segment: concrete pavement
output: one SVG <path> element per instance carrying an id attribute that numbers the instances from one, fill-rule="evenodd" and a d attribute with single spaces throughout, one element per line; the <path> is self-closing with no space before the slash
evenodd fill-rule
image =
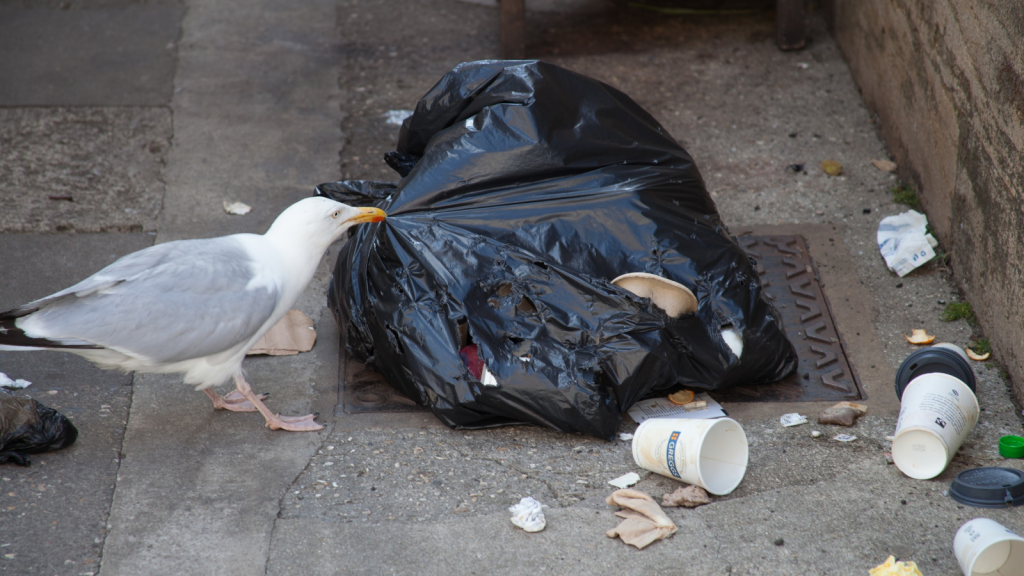
<path id="1" fill-rule="evenodd" d="M 887 154 L 838 50 L 813 12 L 809 48 L 793 54 L 776 51 L 771 13 L 674 18 L 592 2 L 530 2 L 530 54 L 610 82 L 645 107 L 693 154 L 731 231 L 804 233 L 854 366 L 868 392 L 869 415 L 850 430 L 816 424 L 781 429 L 777 418 L 786 411 L 815 416 L 823 404 L 727 404 L 751 439 L 751 465 L 737 491 L 697 510 L 668 510 L 680 532 L 639 552 L 603 535 L 618 522 L 603 500 L 612 489 L 605 481 L 630 471 L 643 473 L 638 488 L 658 497 L 676 484 L 636 468 L 627 445 L 526 427 L 476 431 L 450 431 L 427 413 L 344 414 L 339 405 L 340 331 L 324 304 L 334 249 L 297 305 L 314 319 L 319 338 L 313 352 L 291 357 L 249 358 L 244 366 L 255 389 L 272 392 L 267 405 L 287 415 L 318 411 L 326 430 L 301 435 L 267 431 L 258 415 L 213 412 L 206 398 L 173 377 L 106 373 L 71 355 L 0 353 L 0 371 L 35 382 L 26 392 L 70 416 L 83 433 L 74 447 L 37 457 L 31 468 L 4 467 L 0 484 L 0 572 L 12 574 L 489 574 L 493 573 L 862 574 L 891 555 L 916 561 L 926 575 L 958 574 L 950 543 L 960 523 L 985 515 L 1024 535 L 1024 512 L 963 507 L 943 494 L 956 472 L 981 465 L 1024 467 L 995 453 L 999 435 L 1021 432 L 1021 423 L 997 364 L 977 364 L 982 420 L 948 470 L 933 481 L 912 481 L 883 460 L 899 406 L 891 390 L 895 367 L 912 348 L 901 335 L 921 326 L 942 340 L 967 345 L 972 329 L 966 322 L 940 323 L 941 303 L 956 300 L 942 267 L 931 265 L 901 280 L 886 270 L 873 242 L 879 219 L 906 209 L 891 200 L 892 177 L 869 164 Z M 123 254 L 155 242 L 265 229 L 280 210 L 321 183 L 342 178 L 396 179 L 380 158 L 394 146 L 398 131 L 380 116 L 391 109 L 408 109 L 442 74 L 460 61 L 497 57 L 497 9 L 483 1 L 366 1 L 111 2 L 0 3 L 6 21 L 48 30 L 84 22 L 120 33 L 54 36 L 44 59 L 25 35 L 0 41 L 5 60 L 35 65 L 17 69 L 34 88 L 0 89 L 0 196 L 6 208 L 0 218 L 0 308 L 5 309 L 65 287 Z M 547 504 L 548 529 L 528 535 L 510 525 L 506 508 L 528 494 Z M 74 62 L 59 42 L 82 45 L 83 63 L 73 66 L 94 95 L 86 98 L 74 82 L 46 84 L 49 64 Z M 227 216 L 222 200 L 240 200 L 255 207 L 249 216 Z M 826 157 L 843 162 L 844 176 L 828 177 L 817 166 Z M 126 61 L 89 76 L 89 66 L 115 61 L 118 53 Z M 859 436 L 851 445 L 828 440 L 839 431 Z M 125 32 L 124 20 L 161 24 Z M 60 185 L 75 201 L 48 199 Z"/>

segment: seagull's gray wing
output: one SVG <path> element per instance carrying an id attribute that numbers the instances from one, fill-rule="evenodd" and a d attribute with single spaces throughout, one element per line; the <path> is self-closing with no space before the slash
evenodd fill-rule
<path id="1" fill-rule="evenodd" d="M 72 287 L 24 306 L 14 314 L 27 335 L 58 341 L 68 345 L 95 344 L 161 364 L 191 359 L 219 353 L 251 338 L 270 317 L 278 303 L 279 293 L 274 282 L 252 281 L 260 275 L 262 266 L 253 260 L 236 238 L 223 238 L 178 241 L 160 244 L 126 256 Z"/>

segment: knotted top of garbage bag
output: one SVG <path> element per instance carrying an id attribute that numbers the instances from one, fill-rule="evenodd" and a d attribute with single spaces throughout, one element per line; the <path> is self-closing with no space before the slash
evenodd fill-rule
<path id="1" fill-rule="evenodd" d="M 539 61 L 484 61 L 461 64 L 442 78 L 421 100 L 402 126 L 397 149 L 385 159 L 403 178 L 397 183 L 348 181 L 319 185 L 317 193 L 345 202 L 374 203 L 390 215 L 385 223 L 358 228 L 339 256 L 328 301 L 346 330 L 346 349 L 379 369 L 393 386 L 430 409 L 449 426 L 471 428 L 528 422 L 611 439 L 625 410 L 640 398 L 681 385 L 709 390 L 777 381 L 796 370 L 796 357 L 777 312 L 763 295 L 755 267 L 729 234 L 690 155 L 645 111 L 621 91 L 588 77 Z M 651 301 L 611 284 L 616 277 L 637 271 L 654 274 L 682 285 L 697 297 L 697 311 L 672 318 Z"/>

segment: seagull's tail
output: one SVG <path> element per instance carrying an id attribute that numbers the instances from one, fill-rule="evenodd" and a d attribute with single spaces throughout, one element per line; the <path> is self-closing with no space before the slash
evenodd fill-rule
<path id="1" fill-rule="evenodd" d="M 36 310 L 31 309 L 19 308 L 5 312 L 0 312 L 0 351 L 17 351 L 59 349 L 95 349 L 103 347 L 89 344 L 83 345 L 70 344 L 43 338 L 32 337 L 16 325 L 17 319 L 28 315 Z"/>

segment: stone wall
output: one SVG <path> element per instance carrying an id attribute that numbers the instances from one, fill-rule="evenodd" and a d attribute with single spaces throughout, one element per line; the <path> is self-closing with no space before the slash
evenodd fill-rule
<path id="1" fill-rule="evenodd" d="M 914 183 L 923 206 L 943 248 L 950 253 L 955 279 L 966 294 L 998 357 L 1009 370 L 1018 400 L 1024 401 L 1024 155 L 1024 5 L 1018 0 L 822 0 L 822 9 L 870 109 L 878 115 L 883 136 L 898 163 L 901 178 Z"/>

